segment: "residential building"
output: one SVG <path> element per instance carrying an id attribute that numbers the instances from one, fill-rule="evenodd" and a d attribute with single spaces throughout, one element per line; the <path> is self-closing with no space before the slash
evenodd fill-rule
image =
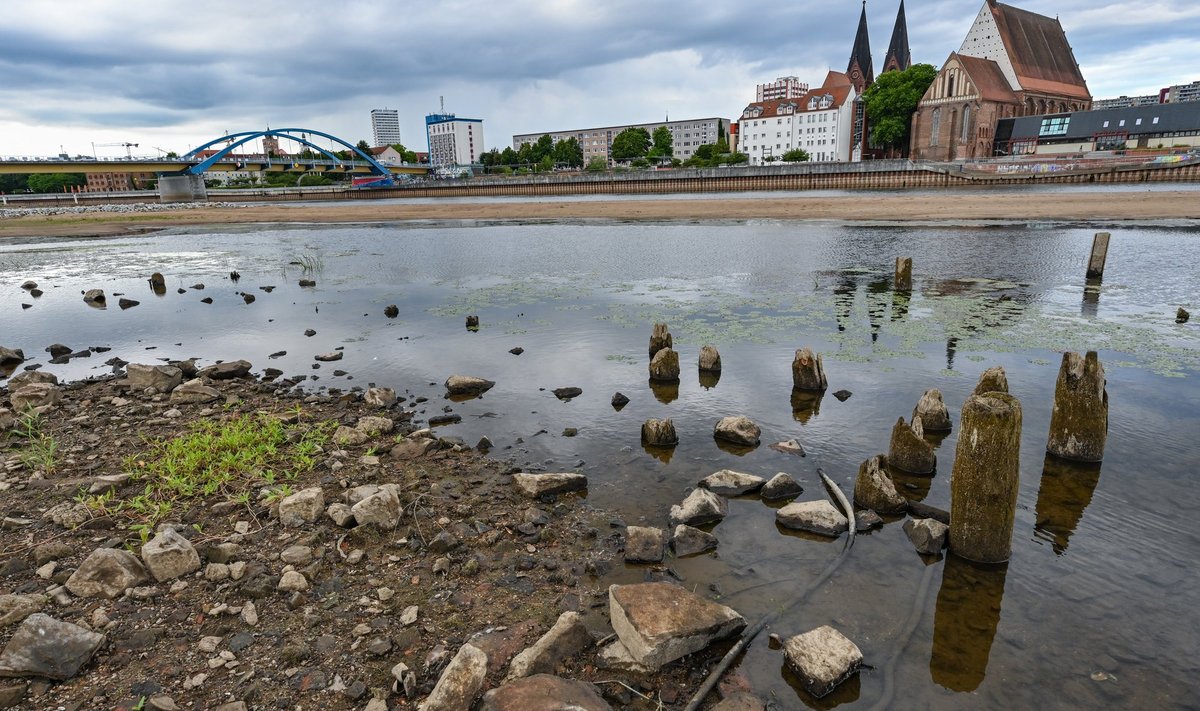
<path id="1" fill-rule="evenodd" d="M 84 188 L 84 192 L 124 192 L 145 189 L 157 180 L 157 175 L 151 171 L 142 173 L 85 173 L 86 184 Z"/>
<path id="2" fill-rule="evenodd" d="M 796 76 L 778 77 L 774 82 L 756 85 L 756 102 L 798 98 L 807 92 L 809 88 L 808 84 L 800 81 Z"/>
<path id="3" fill-rule="evenodd" d="M 1175 85 L 1168 88 L 1166 100 L 1169 103 L 1179 103 L 1200 101 L 1200 79 L 1189 84 Z"/>
<path id="4" fill-rule="evenodd" d="M 851 133 L 854 123 L 854 111 L 857 91 L 847 74 L 830 70 L 822 85 L 797 98 L 752 103 L 745 108 L 737 125 L 738 149 L 748 155 L 750 165 L 765 165 L 780 160 L 786 152 L 796 149 L 804 149 L 813 161 L 851 161 Z"/>
<path id="5" fill-rule="evenodd" d="M 1056 155 L 1106 150 L 1190 148 L 1200 146 L 1200 112 L 1195 105 L 1156 103 L 1141 106 L 1037 115 L 1002 119 L 998 122 L 993 152 L 997 155 Z"/>
<path id="6" fill-rule="evenodd" d="M 403 163 L 403 158 L 399 152 L 390 145 L 384 145 L 382 146 L 372 147 L 369 152 L 372 157 L 378 162 L 383 165 L 398 165 Z"/>
<path id="7" fill-rule="evenodd" d="M 1136 96 L 1121 96 L 1116 98 L 1108 99 L 1093 100 L 1092 105 L 1092 110 L 1100 110 L 1122 108 L 1151 105 L 1163 103 L 1167 96 L 1168 89 L 1164 89 L 1160 94 Z"/>
<path id="8" fill-rule="evenodd" d="M 659 127 L 666 127 L 672 134 L 673 157 L 682 160 L 692 157 L 699 146 L 706 144 L 716 144 L 721 133 L 728 130 L 729 120 L 721 118 L 708 118 L 613 126 L 562 131 L 553 131 L 513 135 L 513 148 L 518 151 L 522 145 L 535 143 L 544 135 L 550 135 L 554 142 L 575 138 L 581 145 L 585 164 L 598 156 L 611 163 L 611 147 L 613 139 L 624 130 L 632 128 L 642 128 L 652 135 Z"/>
<path id="9" fill-rule="evenodd" d="M 468 166 L 478 162 L 485 149 L 482 120 L 458 117 L 454 114 L 431 114 L 426 116 L 427 141 L 430 164 L 435 167 L 450 166 Z"/>
<path id="10" fill-rule="evenodd" d="M 998 121 L 1004 118 L 1088 110 L 1092 100 L 1060 21 L 992 0 L 985 1 L 958 51 L 951 53 L 917 106 L 912 125 L 911 156 L 916 159 L 955 160 L 991 156 Z"/>
<path id="11" fill-rule="evenodd" d="M 398 110 L 388 109 L 372 109 L 370 113 L 373 141 L 372 146 L 383 146 L 401 143 L 399 116 Z"/>

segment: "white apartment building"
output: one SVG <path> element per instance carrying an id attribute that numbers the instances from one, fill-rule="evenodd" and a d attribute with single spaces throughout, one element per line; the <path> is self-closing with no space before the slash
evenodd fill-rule
<path id="1" fill-rule="evenodd" d="M 799 81 L 799 77 L 793 76 L 778 77 L 774 82 L 756 85 L 756 102 L 798 98 L 808 92 L 809 87 L 807 83 Z"/>
<path id="2" fill-rule="evenodd" d="M 725 131 L 727 139 L 730 122 L 727 118 L 708 118 L 625 125 L 562 131 L 553 131 L 513 135 L 513 150 L 519 150 L 522 145 L 535 143 L 544 135 L 550 135 L 554 143 L 574 137 L 581 144 L 585 164 L 595 157 L 600 157 L 612 164 L 610 152 L 613 139 L 624 130 L 632 128 L 643 128 L 652 136 L 657 128 L 666 127 L 672 134 L 673 158 L 685 160 L 693 156 L 698 147 L 705 144 L 717 144 L 719 128 Z"/>
<path id="3" fill-rule="evenodd" d="M 458 117 L 453 114 L 431 114 L 426 117 L 427 141 L 430 165 L 435 167 L 442 166 L 465 166 L 477 163 L 485 150 L 482 120 Z"/>
<path id="4" fill-rule="evenodd" d="M 769 165 L 775 163 L 788 151 L 799 148 L 805 150 L 813 161 L 832 161 L 849 162 L 851 158 L 851 133 L 853 126 L 854 99 L 857 95 L 846 74 L 830 71 L 823 85 L 797 98 L 755 102 L 746 107 L 738 124 L 738 150 L 748 155 L 750 165 Z"/>
<path id="5" fill-rule="evenodd" d="M 386 109 L 375 109 L 370 112 L 373 140 L 372 146 L 383 146 L 401 143 L 399 116 L 398 110 Z"/>

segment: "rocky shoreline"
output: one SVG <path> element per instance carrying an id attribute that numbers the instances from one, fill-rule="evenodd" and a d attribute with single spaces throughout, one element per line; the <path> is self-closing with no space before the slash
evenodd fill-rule
<path id="1" fill-rule="evenodd" d="M 250 364 L 237 361 L 198 369 L 192 363 L 128 365 L 120 375 L 59 386 L 37 369 L 9 381 L 4 439 L 0 449 L 0 493 L 5 501 L 0 551 L 0 707 L 54 709 L 290 708 L 316 706 L 333 709 L 469 708 L 486 690 L 485 709 L 522 709 L 534 698 L 578 697 L 579 708 L 680 708 L 717 649 L 640 675 L 597 663 L 597 642 L 612 636 L 605 576 L 618 562 L 625 532 L 619 519 L 589 508 L 579 496 L 536 485 L 542 475 L 523 473 L 457 440 L 417 426 L 411 400 L 384 389 L 314 394 L 250 375 Z M 165 492 L 170 477 L 183 475 L 156 468 L 174 454 L 165 446 L 241 422 L 281 434 L 274 456 L 311 453 L 311 464 L 272 472 L 253 468 L 209 491 Z M 456 698 L 454 676 L 465 669 L 473 677 Z M 668 577 L 662 566 L 644 569 L 648 582 Z M 212 439 L 197 447 L 217 450 Z"/>

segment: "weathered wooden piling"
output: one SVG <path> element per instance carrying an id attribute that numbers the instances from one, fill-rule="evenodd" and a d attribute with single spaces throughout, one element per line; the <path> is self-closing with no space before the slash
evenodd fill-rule
<path id="1" fill-rule="evenodd" d="M 933 472 L 936 466 L 936 457 L 932 445 L 925 440 L 921 416 L 915 416 L 910 426 L 901 416 L 894 426 L 891 434 L 888 459 L 892 466 L 905 472 L 916 474 L 928 474 Z"/>
<path id="2" fill-rule="evenodd" d="M 722 368 L 721 358 L 716 348 L 710 345 L 704 345 L 700 350 L 698 362 L 698 367 L 701 372 L 720 372 Z"/>
<path id="3" fill-rule="evenodd" d="M 1099 232 L 1095 234 L 1091 251 L 1086 277 L 1090 279 L 1097 279 L 1102 278 L 1105 267 L 1110 238 L 1111 236 L 1109 232 Z"/>
<path id="4" fill-rule="evenodd" d="M 1105 372 L 1096 352 L 1092 351 L 1082 357 L 1073 351 L 1064 353 L 1057 380 L 1047 448 L 1048 453 L 1070 461 L 1097 462 L 1102 460 L 1108 430 L 1108 401 Z"/>
<path id="5" fill-rule="evenodd" d="M 952 430 L 952 422 L 939 389 L 931 388 L 923 394 L 912 412 L 912 418 L 920 417 L 924 431 L 935 432 L 946 432 Z"/>
<path id="6" fill-rule="evenodd" d="M 1184 324 L 1188 322 L 1190 318 L 1190 314 L 1187 310 L 1182 307 L 1179 307 L 1176 314 L 1176 318 L 1175 322 L 1178 324 Z"/>
<path id="7" fill-rule="evenodd" d="M 960 420 L 959 435 L 951 482 L 951 514 L 950 547 L 959 556 L 981 563 L 997 563 L 1009 560 L 1019 482 L 1019 464 L 1022 412 L 1020 402 L 1009 393 L 993 391 L 970 396 L 963 406 Z"/>
<path id="8" fill-rule="evenodd" d="M 650 379 L 655 381 L 674 382 L 679 380 L 680 369 L 678 353 L 668 347 L 657 351 L 651 360 L 649 367 Z"/>
<path id="9" fill-rule="evenodd" d="M 155 272 L 150 276 L 150 285 L 153 291 L 157 294 L 165 293 L 166 286 L 164 277 L 161 273 Z"/>
<path id="10" fill-rule="evenodd" d="M 822 362 L 821 356 L 814 353 L 808 346 L 796 351 L 792 365 L 793 381 L 794 390 L 815 391 L 823 391 L 827 389 L 828 385 Z"/>
<path id="11" fill-rule="evenodd" d="M 678 443 L 678 436 L 672 420 L 668 419 L 647 419 L 643 424 L 641 430 L 641 439 L 643 444 L 660 447 L 675 447 Z"/>
<path id="12" fill-rule="evenodd" d="M 672 348 L 673 344 L 672 337 L 669 331 L 667 323 L 655 323 L 653 328 L 649 343 L 649 355 L 652 359 L 660 350 L 665 349 Z"/>
<path id="13" fill-rule="evenodd" d="M 467 330 L 479 330 L 479 317 L 476 315 L 467 315 L 465 323 Z"/>
<path id="14" fill-rule="evenodd" d="M 890 458 L 881 454 L 866 460 L 860 465 L 853 492 L 854 501 L 859 506 L 883 514 L 896 514 L 906 511 L 907 503 L 904 497 L 898 493 L 892 480 L 886 470 Z"/>
<path id="15" fill-rule="evenodd" d="M 997 392 L 1008 393 L 1008 384 L 1005 371 L 1003 367 L 995 366 L 984 371 L 981 376 L 972 394 L 979 395 L 990 392 Z"/>
<path id="16" fill-rule="evenodd" d="M 894 289 L 897 291 L 911 291 L 912 287 L 912 257 L 897 257 L 895 262 Z"/>

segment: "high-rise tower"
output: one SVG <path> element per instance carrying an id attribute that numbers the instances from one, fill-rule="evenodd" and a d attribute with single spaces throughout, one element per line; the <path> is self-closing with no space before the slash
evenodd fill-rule
<path id="1" fill-rule="evenodd" d="M 911 62 L 904 6 L 903 0 L 901 0 L 895 24 L 883 68 L 883 72 L 894 71 L 904 71 L 910 67 Z"/>

